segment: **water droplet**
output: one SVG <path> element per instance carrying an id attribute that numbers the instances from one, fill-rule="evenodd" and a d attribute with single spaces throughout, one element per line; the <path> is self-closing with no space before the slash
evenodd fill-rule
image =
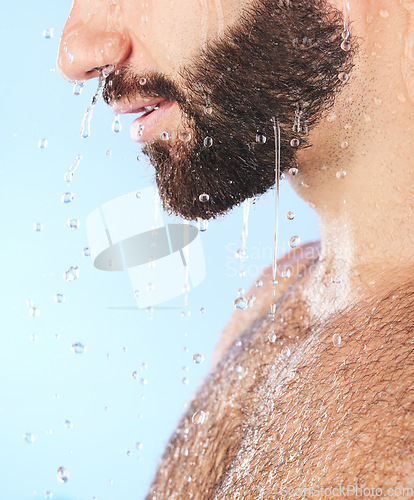
<path id="1" fill-rule="evenodd" d="M 56 474 L 57 480 L 62 483 L 66 483 L 69 479 L 69 472 L 63 467 L 59 467 Z"/>
<path id="2" fill-rule="evenodd" d="M 135 445 L 135 448 L 138 450 L 142 450 L 143 448 L 143 444 L 141 442 L 137 442 Z"/>
<path id="3" fill-rule="evenodd" d="M 200 313 L 203 314 L 206 312 L 206 309 L 203 307 L 200 308 Z"/>
<path id="4" fill-rule="evenodd" d="M 49 39 L 53 38 L 54 34 L 54 29 L 52 28 L 47 28 L 43 30 L 42 34 L 45 39 Z"/>
<path id="5" fill-rule="evenodd" d="M 213 111 L 213 108 L 210 106 L 206 106 L 204 109 L 204 113 L 207 115 L 211 115 Z"/>
<path id="6" fill-rule="evenodd" d="M 30 334 L 30 339 L 32 342 L 36 342 L 38 340 L 38 336 L 36 334 L 32 334 L 31 336 Z"/>
<path id="7" fill-rule="evenodd" d="M 350 51 L 351 49 L 351 45 L 348 40 L 343 40 L 341 44 L 341 49 L 346 52 Z"/>
<path id="8" fill-rule="evenodd" d="M 197 223 L 197 224 L 199 231 L 204 232 L 208 229 L 208 220 L 200 219 L 199 219 Z"/>
<path id="9" fill-rule="evenodd" d="M 374 98 L 374 103 L 377 105 L 381 105 L 382 101 L 382 99 L 378 98 Z"/>
<path id="10" fill-rule="evenodd" d="M 90 257 L 92 254 L 92 249 L 89 247 L 85 247 L 83 250 L 83 255 L 86 257 Z"/>
<path id="11" fill-rule="evenodd" d="M 72 344 L 71 349 L 71 351 L 75 354 L 84 354 L 82 353 L 86 352 L 86 346 L 79 342 Z"/>
<path id="12" fill-rule="evenodd" d="M 189 379 L 187 377 L 183 377 L 185 378 L 182 378 L 182 384 L 184 385 L 188 385 L 189 383 Z"/>
<path id="13" fill-rule="evenodd" d="M 300 144 L 300 140 L 296 138 L 295 138 L 290 141 L 290 145 L 295 148 L 299 146 Z"/>
<path id="14" fill-rule="evenodd" d="M 82 157 L 81 155 L 77 155 L 75 158 L 75 159 L 72 164 L 67 171 L 64 176 L 64 179 L 69 185 L 71 181 L 72 181 L 74 173 L 78 167 Z"/>
<path id="15" fill-rule="evenodd" d="M 247 302 L 247 306 L 248 308 L 252 308 L 256 299 L 256 296 L 252 295 L 248 298 Z"/>
<path id="16" fill-rule="evenodd" d="M 291 270 L 289 269 L 285 269 L 287 270 L 282 271 L 282 277 L 286 279 L 289 279 L 291 276 Z"/>
<path id="17" fill-rule="evenodd" d="M 146 378 L 141 378 L 140 380 L 140 384 L 144 386 L 147 385 L 148 382 Z"/>
<path id="18" fill-rule="evenodd" d="M 62 203 L 66 203 L 65 204 L 72 202 L 72 201 L 74 198 L 74 194 L 71 192 L 67 192 L 63 194 L 61 198 Z"/>
<path id="19" fill-rule="evenodd" d="M 334 122 L 337 118 L 337 116 L 335 112 L 331 111 L 327 116 L 326 120 L 330 123 Z"/>
<path id="20" fill-rule="evenodd" d="M 338 79 L 343 83 L 345 83 L 349 80 L 349 76 L 348 73 L 344 72 L 340 72 L 338 75 Z"/>
<path id="21" fill-rule="evenodd" d="M 84 87 L 85 83 L 82 81 L 78 82 L 77 81 L 74 85 L 73 92 L 74 95 L 79 96 L 81 93 Z"/>
<path id="22" fill-rule="evenodd" d="M 343 149 L 347 149 L 349 147 L 349 143 L 346 141 L 345 141 L 341 143 L 341 148 Z"/>
<path id="23" fill-rule="evenodd" d="M 142 23 L 146 24 L 147 22 L 148 24 L 149 19 L 148 16 L 144 15 L 144 17 L 143 15 L 141 19 Z"/>
<path id="24" fill-rule="evenodd" d="M 132 451 L 127 451 L 126 454 L 129 458 L 130 457 L 132 453 L 130 452 Z"/>
<path id="25" fill-rule="evenodd" d="M 39 232 L 43 231 L 44 227 L 42 223 L 36 223 L 33 225 L 34 231 Z"/>
<path id="26" fill-rule="evenodd" d="M 209 201 L 210 197 L 207 193 L 202 193 L 201 195 L 200 193 L 199 200 L 200 202 L 204 203 Z"/>
<path id="27" fill-rule="evenodd" d="M 342 283 L 342 279 L 341 276 L 335 276 L 331 277 L 331 282 L 333 283 L 340 284 Z"/>
<path id="28" fill-rule="evenodd" d="M 346 171 L 339 171 L 335 173 L 337 174 L 336 175 L 337 179 L 342 179 L 346 177 Z"/>
<path id="29" fill-rule="evenodd" d="M 38 140 L 38 147 L 41 149 L 45 149 L 48 145 L 48 140 L 45 138 Z"/>
<path id="30" fill-rule="evenodd" d="M 287 357 L 289 357 L 291 353 L 290 348 L 288 346 L 284 346 L 281 351 L 282 356 Z"/>
<path id="31" fill-rule="evenodd" d="M 294 220 L 295 216 L 295 215 L 292 211 L 288 211 L 286 215 L 286 218 L 289 220 Z"/>
<path id="32" fill-rule="evenodd" d="M 23 436 L 24 440 L 28 443 L 33 443 L 35 439 L 34 435 L 31 433 L 25 433 Z"/>
<path id="33" fill-rule="evenodd" d="M 143 77 L 139 79 L 139 84 L 142 86 L 146 85 L 147 81 L 145 77 Z"/>
<path id="34" fill-rule="evenodd" d="M 160 136 L 161 140 L 166 141 L 170 140 L 169 139 L 169 134 L 166 132 L 162 132 Z"/>
<path id="35" fill-rule="evenodd" d="M 379 15 L 383 18 L 388 18 L 389 16 L 390 15 L 388 10 L 384 9 L 380 9 L 379 11 Z"/>
<path id="36" fill-rule="evenodd" d="M 289 246 L 292 248 L 296 248 L 300 243 L 300 237 L 295 235 L 296 236 L 292 236 L 289 241 Z"/>
<path id="37" fill-rule="evenodd" d="M 275 342 L 277 337 L 276 336 L 275 332 L 273 331 L 269 333 L 268 338 L 269 342 L 273 343 Z"/>
<path id="38" fill-rule="evenodd" d="M 237 308 L 243 310 L 245 310 L 247 307 L 247 302 L 245 298 L 243 297 L 239 297 L 235 299 L 233 303 L 236 309 Z"/>
<path id="39" fill-rule="evenodd" d="M 201 410 L 195 412 L 192 417 L 192 422 L 196 425 L 200 425 L 204 423 L 205 419 L 205 412 Z"/>
<path id="40" fill-rule="evenodd" d="M 256 142 L 260 144 L 264 144 L 266 143 L 267 139 L 266 135 L 258 133 L 256 135 Z"/>
<path id="41" fill-rule="evenodd" d="M 118 133 L 121 132 L 122 128 L 121 122 L 120 121 L 119 114 L 116 114 L 114 120 L 113 124 L 112 125 L 112 130 L 114 133 Z"/>
<path id="42" fill-rule="evenodd" d="M 334 334 L 332 338 L 333 345 L 335 346 L 339 346 L 341 343 L 341 336 L 338 334 Z"/>
<path id="43" fill-rule="evenodd" d="M 204 140 L 204 146 L 207 147 L 211 147 L 213 144 L 213 139 L 210 137 L 206 137 Z"/>
<path id="44" fill-rule="evenodd" d="M 289 169 L 289 174 L 293 176 L 297 175 L 298 173 L 298 169 L 294 167 Z"/>
<path id="45" fill-rule="evenodd" d="M 46 499 L 51 499 L 53 497 L 53 493 L 49 491 L 46 491 L 44 495 Z"/>
<path id="46" fill-rule="evenodd" d="M 179 140 L 183 142 L 189 142 L 191 139 L 191 134 L 188 132 L 184 132 L 180 134 L 179 135 Z"/>
<path id="47" fill-rule="evenodd" d="M 195 364 L 201 364 L 204 360 L 204 356 L 201 354 L 194 354 L 192 357 L 193 360 Z"/>
<path id="48" fill-rule="evenodd" d="M 111 150 L 107 150 L 105 154 L 108 158 L 109 157 L 112 155 L 112 151 Z"/>
<path id="49" fill-rule="evenodd" d="M 31 317 L 38 317 L 40 314 L 40 309 L 32 305 L 29 308 L 28 312 Z"/>
<path id="50" fill-rule="evenodd" d="M 54 340 L 60 340 L 61 337 L 60 334 L 54 334 Z"/>
<path id="51" fill-rule="evenodd" d="M 62 294 L 59 293 L 55 295 L 54 299 L 56 303 L 64 303 L 66 301 L 66 297 Z"/>
<path id="52" fill-rule="evenodd" d="M 122 350 L 125 354 L 127 352 L 127 348 L 125 347 L 123 347 Z"/>
<path id="53" fill-rule="evenodd" d="M 141 365 L 141 369 L 143 370 L 147 370 L 148 368 L 148 364 L 146 362 L 142 362 Z"/>
<path id="54" fill-rule="evenodd" d="M 68 429 L 72 429 L 73 427 L 73 425 L 71 421 L 67 420 L 64 421 L 64 426 Z"/>
<path id="55" fill-rule="evenodd" d="M 139 372 L 135 371 L 133 372 L 132 373 L 132 377 L 135 381 L 138 377 L 138 373 Z"/>
<path id="56" fill-rule="evenodd" d="M 78 229 L 80 226 L 80 221 L 77 219 L 68 219 L 67 222 L 68 226 L 73 229 Z"/>
<path id="57" fill-rule="evenodd" d="M 259 288 L 263 286 L 263 281 L 261 280 L 257 280 L 255 284 L 257 288 L 258 287 Z"/>
<path id="58" fill-rule="evenodd" d="M 247 254 L 245 250 L 246 249 L 239 248 L 235 253 L 235 257 L 241 261 L 241 262 L 245 262 L 248 258 Z"/>

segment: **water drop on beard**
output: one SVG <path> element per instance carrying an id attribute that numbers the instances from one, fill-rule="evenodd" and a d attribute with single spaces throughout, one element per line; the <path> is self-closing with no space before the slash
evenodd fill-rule
<path id="1" fill-rule="evenodd" d="M 290 141 L 290 145 L 295 148 L 299 147 L 300 143 L 300 140 L 296 138 L 295 138 Z"/>
<path id="2" fill-rule="evenodd" d="M 346 52 L 350 51 L 351 49 L 351 45 L 348 40 L 345 39 L 341 44 L 341 49 Z"/>
<path id="3" fill-rule="evenodd" d="M 333 345 L 335 346 L 339 346 L 341 343 L 341 336 L 338 334 L 334 334 L 332 338 Z"/>
<path id="4" fill-rule="evenodd" d="M 160 139 L 164 141 L 168 141 L 169 139 L 169 134 L 167 132 L 163 132 L 162 134 L 161 132 Z"/>
<path id="5" fill-rule="evenodd" d="M 204 140 L 204 146 L 207 147 L 211 147 L 213 144 L 213 139 L 210 137 L 206 137 Z"/>
<path id="6" fill-rule="evenodd" d="M 276 335 L 273 330 L 272 332 L 269 333 L 268 338 L 269 342 L 273 343 L 275 342 L 277 337 L 276 336 Z"/>
<path id="7" fill-rule="evenodd" d="M 297 175 L 298 173 L 298 169 L 294 167 L 289 169 L 289 174 L 293 176 Z"/>
<path id="8" fill-rule="evenodd" d="M 210 198 L 210 196 L 206 193 L 202 193 L 199 197 L 199 201 L 203 203 L 208 202 Z"/>
<path id="9" fill-rule="evenodd" d="M 267 140 L 267 139 L 266 135 L 258 133 L 256 135 L 256 143 L 261 144 L 265 144 Z"/>
<path id="10" fill-rule="evenodd" d="M 183 142 L 189 142 L 191 139 L 191 134 L 187 132 L 182 132 L 184 133 L 179 134 L 179 140 Z"/>
<path id="11" fill-rule="evenodd" d="M 284 346 L 281 351 L 282 356 L 285 357 L 289 357 L 291 353 L 290 348 L 288 346 Z"/>
<path id="12" fill-rule="evenodd" d="M 210 106 L 206 106 L 204 109 L 204 113 L 207 115 L 211 115 L 213 111 L 213 108 Z"/>
<path id="13" fill-rule="evenodd" d="M 143 77 L 139 79 L 139 84 L 142 86 L 146 85 L 147 81 L 145 77 Z"/>
<path id="14" fill-rule="evenodd" d="M 205 412 L 201 410 L 199 410 L 194 413 L 192 417 L 192 422 L 196 425 L 200 425 L 204 423 L 205 419 Z"/>
<path id="15" fill-rule="evenodd" d="M 345 83 L 349 80 L 349 76 L 348 74 L 344 72 L 340 72 L 338 75 L 338 79 L 343 83 Z"/>

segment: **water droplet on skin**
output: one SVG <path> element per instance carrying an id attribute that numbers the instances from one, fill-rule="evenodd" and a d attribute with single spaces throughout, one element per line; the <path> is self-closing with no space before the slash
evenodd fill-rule
<path id="1" fill-rule="evenodd" d="M 269 333 L 268 338 L 269 342 L 274 343 L 276 340 L 276 335 L 273 330 L 272 332 Z"/>
<path id="2" fill-rule="evenodd" d="M 383 18 L 388 18 L 389 16 L 390 15 L 388 10 L 384 9 L 380 9 L 379 11 L 379 15 Z"/>
<path id="3" fill-rule="evenodd" d="M 286 218 L 289 220 L 294 220 L 295 216 L 295 215 L 292 211 L 288 211 L 286 215 Z"/>
<path id="4" fill-rule="evenodd" d="M 343 40 L 343 42 L 341 44 L 341 49 L 346 52 L 350 51 L 351 49 L 351 45 L 348 40 Z"/>
<path id="5" fill-rule="evenodd" d="M 338 74 L 338 78 L 342 83 L 346 83 L 349 79 L 349 75 L 345 72 L 341 72 Z"/>
<path id="6" fill-rule="evenodd" d="M 24 440 L 28 443 L 33 443 L 35 439 L 34 435 L 31 433 L 25 433 L 23 436 Z"/>
<path id="7" fill-rule="evenodd" d="M 381 105 L 382 101 L 382 99 L 378 98 L 374 98 L 374 103 L 377 105 Z"/>
<path id="8" fill-rule="evenodd" d="M 38 147 L 41 149 L 45 149 L 48 145 L 48 140 L 44 138 L 38 141 Z"/>
<path id="9" fill-rule="evenodd" d="M 208 202 L 210 198 L 210 196 L 206 193 L 202 193 L 199 197 L 199 201 L 203 203 Z"/>
<path id="10" fill-rule="evenodd" d="M 44 228 L 43 224 L 41 223 L 35 223 L 33 227 L 34 229 L 34 231 L 38 232 L 42 232 Z"/>
<path id="11" fill-rule="evenodd" d="M 69 479 L 69 472 L 63 467 L 59 467 L 56 474 L 57 480 L 62 483 L 66 483 Z"/>
<path id="12" fill-rule="evenodd" d="M 62 203 L 66 203 L 65 204 L 72 202 L 74 198 L 74 194 L 71 192 L 67 192 L 63 194 L 61 198 Z"/>
<path id="13" fill-rule="evenodd" d="M 288 346 L 284 346 L 281 351 L 282 356 L 285 357 L 289 357 L 291 353 L 290 348 Z"/>
<path id="14" fill-rule="evenodd" d="M 298 169 L 294 167 L 289 169 L 289 174 L 293 176 L 297 175 L 298 173 Z"/>
<path id="15" fill-rule="evenodd" d="M 85 247 L 83 250 L 83 255 L 86 257 L 90 257 L 92 254 L 92 249 L 89 247 Z"/>
<path id="16" fill-rule="evenodd" d="M 342 278 L 339 276 L 335 276 L 331 278 L 331 282 L 334 283 L 338 284 L 342 283 Z"/>
<path id="17" fill-rule="evenodd" d="M 55 295 L 54 299 L 56 303 L 64 303 L 66 301 L 66 297 L 62 294 L 59 293 Z"/>
<path id="18" fill-rule="evenodd" d="M 146 85 L 147 81 L 145 77 L 143 77 L 139 79 L 139 84 L 142 86 Z"/>
<path id="19" fill-rule="evenodd" d="M 349 143 L 346 141 L 345 141 L 341 143 L 341 148 L 343 149 L 347 149 L 349 147 Z"/>
<path id="20" fill-rule="evenodd" d="M 341 336 L 338 334 L 334 334 L 332 338 L 333 345 L 335 346 L 339 346 L 341 343 Z"/>
<path id="21" fill-rule="evenodd" d="M 73 229 L 78 229 L 80 226 L 80 221 L 77 219 L 68 219 L 67 222 L 68 226 Z"/>
<path id="22" fill-rule="evenodd" d="M 339 171 L 335 173 L 337 174 L 336 175 L 337 179 L 342 179 L 346 177 L 346 171 Z"/>
<path id="23" fill-rule="evenodd" d="M 170 140 L 169 139 L 169 134 L 166 132 L 162 132 L 160 136 L 161 140 L 166 141 Z"/>
<path id="24" fill-rule="evenodd" d="M 256 142 L 259 144 L 265 144 L 267 140 L 267 139 L 266 135 L 258 133 L 256 135 Z"/>
<path id="25" fill-rule="evenodd" d="M 73 427 L 72 421 L 71 423 L 69 420 L 65 420 L 64 422 L 64 426 L 68 429 L 72 429 Z"/>
<path id="26" fill-rule="evenodd" d="M 300 144 L 300 143 L 299 139 L 295 138 L 290 141 L 290 145 L 295 148 L 299 146 Z"/>
<path id="27" fill-rule="evenodd" d="M 247 309 L 248 305 L 246 299 L 243 297 L 239 297 L 235 299 L 233 303 L 235 308 L 243 310 Z"/>
<path id="28" fill-rule="evenodd" d="M 206 106 L 204 109 L 204 113 L 207 115 L 211 115 L 213 111 L 213 108 L 210 106 Z"/>
<path id="29" fill-rule="evenodd" d="M 205 419 L 205 412 L 201 410 L 195 412 L 192 417 L 192 422 L 196 425 L 200 425 L 204 423 Z"/>
<path id="30" fill-rule="evenodd" d="M 86 352 L 86 346 L 79 342 L 72 344 L 71 349 L 71 351 L 75 354 L 84 354 L 82 353 Z"/>
<path id="31" fill-rule="evenodd" d="M 191 134 L 188 132 L 184 132 L 180 134 L 179 135 L 179 140 L 186 143 L 187 141 L 188 143 L 191 139 Z"/>
<path id="32" fill-rule="evenodd" d="M 334 122 L 337 118 L 337 116 L 335 112 L 331 111 L 327 116 L 326 120 L 330 123 Z"/>
<path id="33" fill-rule="evenodd" d="M 52 28 L 47 28 L 43 30 L 42 35 L 45 39 L 49 39 L 53 38 L 54 34 L 54 29 Z"/>
<path id="34" fill-rule="evenodd" d="M 79 96 L 81 93 L 84 87 L 85 84 L 82 80 L 81 82 L 77 82 L 74 84 L 73 93 L 75 96 Z"/>
<path id="35" fill-rule="evenodd" d="M 295 235 L 296 236 L 292 236 L 289 241 L 289 246 L 292 248 L 296 248 L 300 243 L 300 237 Z"/>
<path id="36" fill-rule="evenodd" d="M 291 270 L 289 269 L 287 269 L 282 272 L 282 277 L 286 279 L 289 279 L 291 276 Z"/>
<path id="37" fill-rule="evenodd" d="M 257 288 L 258 287 L 259 288 L 263 286 L 263 281 L 261 280 L 257 280 L 255 284 Z"/>
<path id="38" fill-rule="evenodd" d="M 203 363 L 204 359 L 204 356 L 201 354 L 194 354 L 192 357 L 193 360 L 195 364 L 199 364 Z"/>
<path id="39" fill-rule="evenodd" d="M 207 147 L 211 147 L 213 144 L 213 139 L 210 137 L 206 137 L 204 140 L 204 146 Z"/>
<path id="40" fill-rule="evenodd" d="M 112 130 L 114 133 L 118 133 L 121 132 L 122 128 L 122 126 L 120 120 L 119 115 L 118 113 L 115 117 L 114 121 L 112 125 Z"/>

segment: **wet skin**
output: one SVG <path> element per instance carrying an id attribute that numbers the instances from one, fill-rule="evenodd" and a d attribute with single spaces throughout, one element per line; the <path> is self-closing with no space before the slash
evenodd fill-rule
<path id="1" fill-rule="evenodd" d="M 295 488 L 296 497 L 310 497 L 297 489 L 353 485 L 380 488 L 413 487 L 413 387 L 414 267 L 414 142 L 414 57 L 410 48 L 414 45 L 414 8 L 409 0 L 349 0 L 353 30 L 361 45 L 350 81 L 337 96 L 334 105 L 308 133 L 312 147 L 297 153 L 299 175 L 286 177 L 294 188 L 317 212 L 322 244 L 302 247 L 280 261 L 280 268 L 289 263 L 293 276 L 287 280 L 280 276 L 275 298 L 271 294 L 269 269 L 262 278 L 266 286 L 253 290 L 258 299 L 252 310 L 234 313 L 219 342 L 211 372 L 172 437 L 147 498 L 243 499 L 281 498 L 288 487 Z M 216 37 L 222 28 L 233 24 L 248 1 L 222 0 L 222 18 L 216 1 L 157 0 L 145 6 L 134 0 L 124 0 L 117 3 L 75 0 L 71 16 L 63 33 L 59 62 L 62 73 L 73 81 L 98 76 L 95 68 L 107 65 L 130 65 L 136 72 L 154 70 L 174 79 L 181 62 L 201 46 L 205 37 Z M 172 134 L 180 128 L 182 116 L 176 111 L 153 134 L 166 128 Z M 145 29 L 146 39 L 136 21 L 148 13 L 152 21 Z M 205 411 L 204 422 L 198 425 L 192 419 L 200 411 Z M 269 307 L 277 301 L 277 311 L 274 322 L 269 316 Z M 342 9 L 342 1 L 330 1 L 331 6 Z M 332 339 L 338 334 L 342 338 L 338 346 Z M 200 22 L 205 13 L 209 22 Z M 276 339 L 268 340 L 272 331 Z"/>

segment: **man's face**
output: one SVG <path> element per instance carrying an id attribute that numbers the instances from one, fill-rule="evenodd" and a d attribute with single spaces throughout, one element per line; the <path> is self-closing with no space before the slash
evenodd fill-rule
<path id="1" fill-rule="evenodd" d="M 296 151 L 308 146 L 307 135 L 309 128 L 316 126 L 322 115 L 332 104 L 336 93 L 344 83 L 352 65 L 352 51 L 341 48 L 344 28 L 342 14 L 324 0 L 261 0 L 255 1 L 223 0 L 154 0 L 150 1 L 124 0 L 118 2 L 76 0 L 62 38 L 59 60 L 60 67 L 67 77 L 79 80 L 98 75 L 96 68 L 113 65 L 113 69 L 105 80 L 104 99 L 118 112 L 145 114 L 136 118 L 131 128 L 131 136 L 143 145 L 155 168 L 157 185 L 165 208 L 186 218 L 210 218 L 222 214 L 245 199 L 266 192 L 275 183 L 275 138 L 280 131 L 281 171 L 296 167 Z"/>

